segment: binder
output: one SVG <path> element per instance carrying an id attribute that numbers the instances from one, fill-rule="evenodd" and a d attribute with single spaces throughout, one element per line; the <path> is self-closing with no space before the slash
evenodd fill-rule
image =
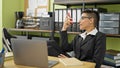
<path id="1" fill-rule="evenodd" d="M 77 21 L 77 13 L 76 9 L 72 9 L 72 15 L 73 23 L 76 23 Z"/>
<path id="2" fill-rule="evenodd" d="M 57 30 L 61 30 L 63 26 L 63 23 L 61 22 L 59 22 L 59 29 Z"/>
<path id="3" fill-rule="evenodd" d="M 81 18 L 81 15 L 82 9 L 78 8 L 80 9 L 77 9 L 77 32 L 80 32 L 80 29 L 79 22 Z"/>
<path id="4" fill-rule="evenodd" d="M 60 10 L 55 10 L 55 22 L 58 22 L 58 11 Z"/>
<path id="5" fill-rule="evenodd" d="M 77 23 L 73 23 L 72 28 L 72 32 L 76 32 L 77 30 Z"/>
<path id="6" fill-rule="evenodd" d="M 59 30 L 59 9 L 56 9 L 55 12 L 55 30 Z"/>
<path id="7" fill-rule="evenodd" d="M 69 13 L 72 18 L 72 9 L 67 9 L 67 13 Z M 68 31 L 70 31 L 71 33 L 72 29 L 71 30 L 72 26 L 71 25 L 68 29 Z"/>
<path id="8" fill-rule="evenodd" d="M 77 24 L 77 32 L 80 32 L 80 27 L 78 23 Z"/>
<path id="9" fill-rule="evenodd" d="M 63 19 L 62 21 L 63 14 L 62 9 L 59 9 L 59 22 L 63 22 Z"/>
<path id="10" fill-rule="evenodd" d="M 72 31 L 75 32 L 77 31 L 77 9 L 72 9 L 72 18 L 73 20 Z"/>
<path id="11" fill-rule="evenodd" d="M 77 9 L 77 21 L 78 23 L 81 17 L 81 15 L 82 9 Z"/>
<path id="12" fill-rule="evenodd" d="M 67 13 L 69 13 L 72 18 L 72 9 L 67 9 Z"/>
<path id="13" fill-rule="evenodd" d="M 65 21 L 67 13 L 67 10 L 65 9 L 63 9 L 63 23 Z"/>

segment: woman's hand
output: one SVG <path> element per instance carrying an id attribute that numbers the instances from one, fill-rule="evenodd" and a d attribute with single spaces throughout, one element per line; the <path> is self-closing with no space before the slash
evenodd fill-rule
<path id="1" fill-rule="evenodd" d="M 62 54 L 58 55 L 59 58 L 68 58 L 68 57 Z"/>
<path id="2" fill-rule="evenodd" d="M 71 19 L 69 12 L 66 17 L 65 21 L 62 28 L 62 31 L 66 31 L 68 27 L 69 27 L 73 24 L 72 17 Z"/>

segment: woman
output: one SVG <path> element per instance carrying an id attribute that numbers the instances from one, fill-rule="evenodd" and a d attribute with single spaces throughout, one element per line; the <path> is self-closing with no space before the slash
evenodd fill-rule
<path id="1" fill-rule="evenodd" d="M 66 16 L 66 19 L 63 25 L 61 32 L 61 46 L 64 52 L 67 52 L 74 51 L 75 55 L 76 58 L 82 61 L 87 61 L 96 63 L 96 67 L 94 68 L 100 68 L 101 65 L 104 59 L 104 57 L 106 49 L 106 35 L 98 31 L 96 27 L 96 23 L 97 25 L 99 21 L 99 14 L 98 12 L 89 10 L 86 10 L 82 12 L 82 15 L 80 20 L 79 23 L 80 30 L 85 30 L 85 32 L 77 35 L 75 37 L 70 44 L 68 43 L 67 28 L 71 26 L 72 24 L 71 25 L 72 21 L 71 18 L 68 14 L 68 16 Z M 60 54 L 59 57 L 63 57 L 66 58 L 68 57 L 62 54 Z"/>

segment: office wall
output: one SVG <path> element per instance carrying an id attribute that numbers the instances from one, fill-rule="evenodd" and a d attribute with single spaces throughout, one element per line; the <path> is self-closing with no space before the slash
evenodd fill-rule
<path id="1" fill-rule="evenodd" d="M 24 0 L 3 0 L 3 4 L 2 9 L 3 13 L 2 18 L 3 16 L 3 27 L 10 28 L 14 27 L 15 25 L 15 12 L 18 11 L 23 11 L 24 9 Z"/>
<path id="2" fill-rule="evenodd" d="M 2 37 L 2 33 L 1 30 L 2 32 L 2 27 L 10 28 L 14 27 L 15 23 L 15 12 L 18 11 L 23 11 L 24 9 L 24 0 L 0 0 L 0 49 L 2 46 L 2 40 L 1 35 Z"/>
<path id="3" fill-rule="evenodd" d="M 54 0 L 50 0 L 50 11 L 53 11 L 53 4 Z M 63 5 L 59 6 L 61 5 L 55 5 L 55 9 L 57 9 L 58 7 L 58 9 L 62 8 L 66 8 L 66 6 L 61 6 Z"/>
<path id="4" fill-rule="evenodd" d="M 1 47 L 2 43 L 2 0 L 0 0 L 0 51 L 1 49 L 2 45 Z"/>
<path id="5" fill-rule="evenodd" d="M 120 50 L 120 37 L 118 38 L 111 37 L 107 37 L 107 41 L 106 39 L 107 43 L 107 49 L 111 49 Z"/>

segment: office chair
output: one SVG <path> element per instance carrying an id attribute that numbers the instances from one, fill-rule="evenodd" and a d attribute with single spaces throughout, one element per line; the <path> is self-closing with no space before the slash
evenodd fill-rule
<path id="1" fill-rule="evenodd" d="M 55 40 L 48 40 L 47 42 L 48 50 L 48 54 L 49 56 L 53 56 L 58 57 L 58 55 L 63 54 L 69 57 L 70 57 L 67 53 L 63 52 L 61 48 L 56 42 Z"/>

